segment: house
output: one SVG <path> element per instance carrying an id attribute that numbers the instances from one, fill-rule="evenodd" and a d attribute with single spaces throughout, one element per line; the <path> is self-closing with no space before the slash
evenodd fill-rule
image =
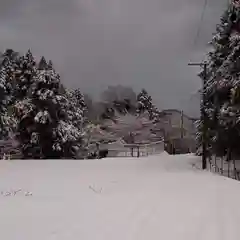
<path id="1" fill-rule="evenodd" d="M 159 124 L 159 129 L 162 129 L 164 132 L 164 137 L 166 142 L 168 142 L 168 145 L 171 145 L 170 148 L 182 153 L 189 152 L 195 152 L 196 150 L 196 143 L 195 139 L 196 131 L 195 123 L 197 119 L 194 119 L 188 116 L 181 111 L 176 109 L 166 109 L 161 112 L 161 120 Z"/>
<path id="2" fill-rule="evenodd" d="M 171 138 L 180 137 L 190 137 L 195 136 L 196 132 L 195 123 L 196 119 L 194 119 L 188 116 L 181 111 L 176 109 L 168 109 L 162 111 L 162 116 L 161 118 L 164 124 L 163 124 L 165 128 L 165 132 L 169 134 Z"/>

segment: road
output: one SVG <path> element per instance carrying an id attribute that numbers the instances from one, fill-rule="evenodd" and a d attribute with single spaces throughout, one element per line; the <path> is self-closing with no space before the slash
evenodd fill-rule
<path id="1" fill-rule="evenodd" d="M 135 159 L 116 159 L 80 161 L 0 161 L 0 211 L 1 215 L 0 226 L 2 239 L 7 240 L 76 240 L 144 240 L 148 239 L 153 240 L 165 239 L 170 240 L 226 240 L 238 240 L 240 235 L 240 211 L 239 207 L 240 197 L 240 183 L 236 181 L 195 169 L 191 166 L 197 159 L 189 155 L 172 157 L 165 154 L 152 157 Z"/>

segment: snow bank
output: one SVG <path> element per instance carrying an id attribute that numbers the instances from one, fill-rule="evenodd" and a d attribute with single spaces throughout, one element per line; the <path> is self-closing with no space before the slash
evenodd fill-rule
<path id="1" fill-rule="evenodd" d="M 157 240 L 161 239 L 168 240 L 184 240 L 207 239 L 211 240 L 228 239 L 235 240 L 239 239 L 240 211 L 238 207 L 240 201 L 239 182 L 193 168 L 193 164 L 199 161 L 199 157 L 194 157 L 190 154 L 182 156 L 173 156 L 163 153 L 157 156 L 145 158 L 123 158 L 88 161 L 0 161 L 0 210 L 1 216 L 0 221 L 1 239 L 6 240 L 71 240 Z"/>

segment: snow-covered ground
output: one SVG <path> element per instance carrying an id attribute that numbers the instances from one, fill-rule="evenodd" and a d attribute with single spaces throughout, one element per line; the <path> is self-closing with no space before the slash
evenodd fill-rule
<path id="1" fill-rule="evenodd" d="M 162 154 L 145 158 L 121 158 L 101 160 L 77 161 L 72 160 L 66 161 L 0 161 L 0 234 L 2 240 L 157 240 L 161 239 L 166 240 L 239 240 L 240 234 L 240 182 L 193 168 L 193 164 L 198 163 L 199 159 L 190 155 L 172 156 L 162 153 Z"/>

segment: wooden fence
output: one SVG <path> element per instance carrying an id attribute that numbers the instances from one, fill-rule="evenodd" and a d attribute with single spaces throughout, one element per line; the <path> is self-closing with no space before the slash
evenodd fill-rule
<path id="1" fill-rule="evenodd" d="M 208 158 L 207 165 L 208 170 L 209 170 L 212 172 L 214 172 L 223 176 L 225 176 L 233 179 L 240 180 L 240 160 L 235 160 L 225 161 L 227 160 L 223 157 L 219 157 L 213 156 L 210 158 Z"/>
<path id="2" fill-rule="evenodd" d="M 147 144 L 126 144 L 121 147 L 113 149 L 109 148 L 108 151 L 108 157 L 141 157 L 145 156 L 158 154 L 164 151 L 164 142 L 162 141 L 158 141 L 160 142 L 155 142 Z"/>
<path id="3" fill-rule="evenodd" d="M 124 144 L 117 146 L 111 147 L 111 144 L 107 145 L 109 144 L 104 145 L 98 149 L 95 147 L 91 150 L 93 151 L 97 151 L 103 149 L 108 149 L 108 152 L 107 157 L 141 157 L 158 154 L 163 152 L 164 150 L 164 141 L 157 141 L 159 142 L 155 142 L 147 144 Z M 20 159 L 20 157 L 12 157 L 15 155 L 9 154 L 2 154 L 1 158 L 0 159 Z"/>

